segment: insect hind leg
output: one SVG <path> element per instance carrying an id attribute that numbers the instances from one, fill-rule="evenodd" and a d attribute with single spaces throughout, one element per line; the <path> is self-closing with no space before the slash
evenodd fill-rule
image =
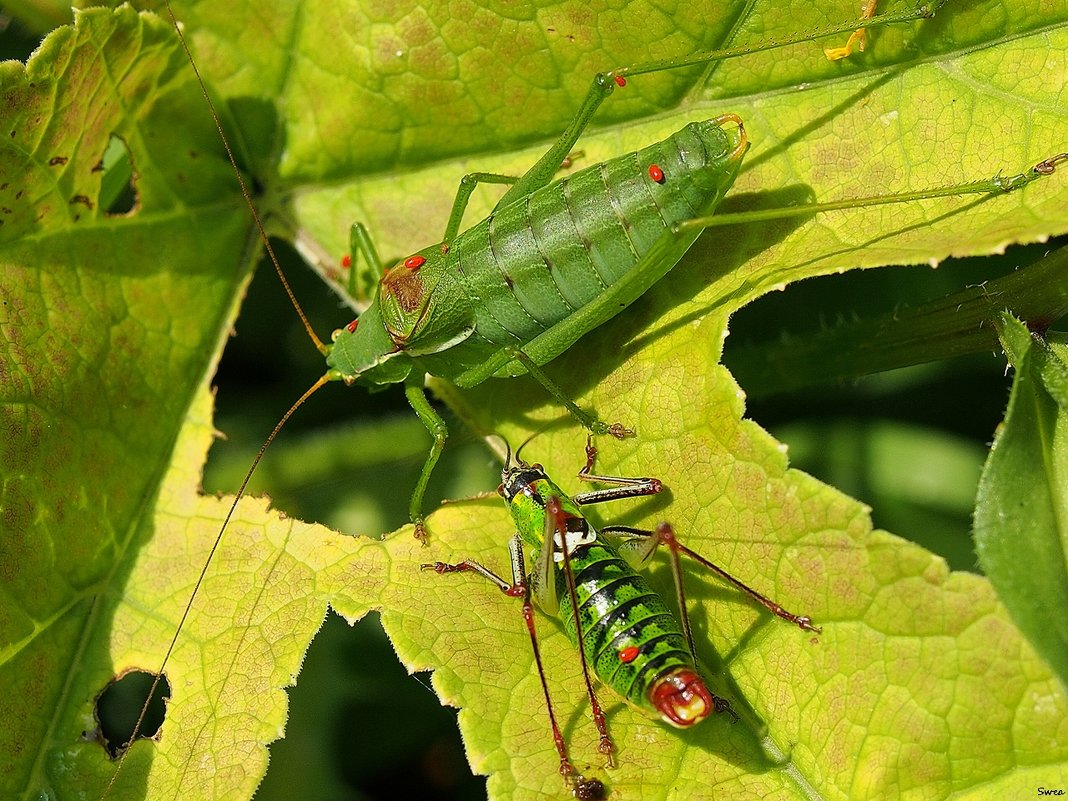
<path id="1" fill-rule="evenodd" d="M 667 545 L 680 613 L 683 631 L 692 652 L 694 649 L 679 555 L 684 554 L 710 570 L 780 618 L 797 626 L 805 631 L 821 633 L 822 629 L 814 624 L 809 616 L 793 614 L 773 600 L 752 588 L 719 566 L 679 542 L 671 525 L 667 523 L 660 523 L 654 531 L 622 526 L 605 526 L 600 533 L 619 536 L 623 542 L 620 551 L 635 553 L 644 562 L 650 560 L 660 544 Z"/>
<path id="2" fill-rule="evenodd" d="M 875 0 L 867 0 L 861 18 L 826 28 L 804 32 L 777 40 L 696 53 L 681 57 L 644 62 L 596 74 L 580 107 L 565 130 L 543 155 L 513 186 L 497 204 L 502 207 L 549 183 L 591 121 L 597 110 L 616 88 L 626 86 L 626 77 L 664 71 L 729 59 L 809 41 L 813 39 L 847 33 L 851 33 L 849 53 L 858 48 L 866 29 L 889 24 L 899 24 L 932 17 L 947 0 L 927 0 L 911 9 L 875 16 Z"/>
<path id="3" fill-rule="evenodd" d="M 678 541 L 671 526 L 661 522 L 656 531 L 657 540 L 667 545 L 672 555 L 673 560 L 677 561 L 677 554 L 682 553 L 711 570 L 777 616 L 796 625 L 803 630 L 818 633 L 822 632 L 821 628 L 813 624 L 811 618 L 805 615 L 797 615 L 788 611 L 776 602 L 745 584 L 721 567 L 692 550 Z"/>

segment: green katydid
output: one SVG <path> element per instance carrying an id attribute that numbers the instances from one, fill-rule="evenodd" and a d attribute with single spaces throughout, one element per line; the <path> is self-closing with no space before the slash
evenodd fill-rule
<path id="1" fill-rule="evenodd" d="M 513 368 L 517 370 L 524 366 L 528 368 L 531 366 L 536 366 L 538 362 L 536 359 L 529 364 L 523 362 L 523 358 L 534 359 L 528 351 L 517 352 L 513 352 L 505 350 L 500 350 L 498 358 L 503 359 L 505 363 L 500 366 L 503 368 Z M 552 348 L 567 348 L 567 338 L 573 333 L 577 336 L 582 334 L 588 327 L 584 325 L 579 327 L 573 332 L 563 332 L 559 331 L 555 332 L 565 334 L 559 339 L 554 340 L 552 344 Z M 427 466 L 424 470 L 424 477 L 417 489 L 417 494 L 420 493 L 422 488 L 425 483 L 425 478 L 433 467 L 434 452 L 431 452 L 431 459 L 427 461 Z M 417 382 L 413 382 L 408 386 L 413 388 L 408 397 L 422 397 L 425 403 L 425 397 L 422 392 L 421 386 Z M 1004 186 L 995 182 L 989 182 L 982 188 L 973 191 L 988 191 L 1005 188 Z M 419 516 L 419 504 L 413 501 L 412 506 L 414 510 L 412 517 L 418 520 Z M 554 157 L 547 162 L 552 165 L 553 169 L 550 175 L 555 172 L 555 165 L 564 159 Z M 441 352 L 447 355 L 459 357 L 459 353 L 451 348 Z M 436 420 L 428 414 L 421 415 L 424 420 L 429 419 L 432 423 Z M 796 211 L 790 214 L 802 214 L 812 210 L 811 208 L 800 211 Z M 955 188 L 946 192 L 948 193 L 957 193 L 962 190 Z M 592 425 L 596 425 L 598 421 L 588 418 L 587 419 Z M 478 378 L 485 377 L 480 374 L 475 374 L 473 378 Z M 669 269 L 671 265 L 664 266 L 664 264 L 659 265 L 665 269 Z M 565 152 L 569 151 L 570 146 L 562 148 Z M 455 207 L 460 207 L 461 203 L 458 199 Z M 422 359 L 424 355 L 418 353 L 417 358 Z M 580 415 L 584 413 L 580 408 L 578 412 Z M 370 318 L 363 318 L 365 323 Z M 458 359 L 456 364 L 463 364 Z M 852 22 L 847 28 L 852 28 Z M 1026 176 L 1025 179 L 1030 179 L 1031 176 Z M 424 411 L 430 408 L 426 405 Z M 430 410 L 430 414 L 434 414 L 433 410 Z M 531 187 L 530 182 L 526 186 Z M 446 338 L 445 343 L 450 342 Z M 395 357 L 392 361 L 398 361 Z M 583 126 L 587 120 L 582 122 Z M 405 356 L 410 356 L 410 354 L 405 354 Z M 436 445 L 440 449 L 440 445 Z M 429 357 L 426 358 L 429 362 Z"/>
<path id="2" fill-rule="evenodd" d="M 378 293 L 365 312 L 322 344 L 290 291 L 290 296 L 309 334 L 326 359 L 328 371 L 294 405 L 281 422 L 326 382 L 337 381 L 372 388 L 403 383 L 408 401 L 434 440 L 408 504 L 417 539 L 425 540 L 422 506 L 426 487 L 448 436 L 445 421 L 432 407 L 423 388 L 430 375 L 467 389 L 491 378 L 529 374 L 589 431 L 621 438 L 634 432 L 621 422 L 606 423 L 580 407 L 541 369 L 590 331 L 618 314 L 670 271 L 707 227 L 949 196 L 1012 192 L 1049 172 L 1068 155 L 1055 156 L 1018 175 L 929 190 L 794 207 L 767 214 L 711 216 L 734 181 L 749 145 L 741 118 L 731 113 L 689 125 L 664 141 L 552 181 L 604 101 L 629 77 L 720 61 L 850 31 L 932 17 L 940 3 L 923 3 L 913 9 L 875 17 L 870 2 L 862 19 L 776 41 L 632 65 L 596 75 L 578 112 L 557 140 L 523 176 L 471 172 L 461 181 L 443 238 L 384 269 L 366 230 L 357 223 L 351 231 L 352 258 L 361 255 L 378 278 Z M 510 185 L 488 217 L 460 233 L 471 192 L 479 182 Z M 264 235 L 265 244 L 284 285 L 285 278 Z"/>
<path id="3" fill-rule="evenodd" d="M 528 464 L 508 453 L 498 491 L 509 508 L 516 530 L 508 544 L 512 574 L 510 582 L 472 559 L 453 564 L 438 562 L 421 565 L 440 574 L 470 571 L 493 583 L 507 595 L 524 600 L 522 610 L 542 688 L 561 773 L 577 798 L 603 798 L 604 781 L 584 777 L 574 766 L 555 715 L 538 645 L 532 598 L 545 613 L 559 617 L 572 645 L 578 650 L 593 719 L 599 733 L 599 750 L 612 768 L 615 748 L 590 673 L 640 711 L 682 730 L 699 724 L 715 712 L 735 715 L 728 702 L 711 691 L 702 675 L 686 606 L 680 554 L 699 562 L 780 618 L 810 632 L 821 632 L 807 616 L 795 615 L 679 542 L 671 525 L 662 522 L 654 531 L 615 525 L 596 530 L 579 511 L 581 506 L 658 494 L 663 488 L 659 479 L 600 476 L 592 473 L 596 451 L 587 441 L 587 462 L 578 475 L 581 479 L 611 486 L 567 496 L 539 464 Z M 678 606 L 679 621 L 638 571 L 648 564 L 661 544 L 668 550 Z M 523 547 L 533 549 L 531 573 L 526 572 Z"/>

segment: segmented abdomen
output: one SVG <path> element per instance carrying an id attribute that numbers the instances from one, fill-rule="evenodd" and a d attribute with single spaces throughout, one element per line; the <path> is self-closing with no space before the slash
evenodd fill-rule
<path id="1" fill-rule="evenodd" d="M 456 270 L 476 309 L 476 336 L 498 345 L 523 344 L 601 295 L 632 268 L 673 224 L 710 212 L 734 180 L 729 156 L 734 148 L 719 124 L 708 121 L 691 124 L 672 136 L 645 149 L 597 164 L 545 187 L 495 213 L 457 239 L 450 254 L 451 268 Z M 664 174 L 660 182 L 650 175 L 649 167 L 655 163 Z"/>
<path id="2" fill-rule="evenodd" d="M 602 682 L 636 705 L 657 714 L 648 700 L 647 689 L 654 679 L 672 667 L 694 667 L 692 657 L 677 621 L 658 593 L 609 546 L 597 541 L 593 545 L 577 547 L 570 557 L 583 636 L 582 646 L 588 662 Z M 574 617 L 562 570 L 557 573 L 561 621 L 570 640 L 578 647 Z"/>

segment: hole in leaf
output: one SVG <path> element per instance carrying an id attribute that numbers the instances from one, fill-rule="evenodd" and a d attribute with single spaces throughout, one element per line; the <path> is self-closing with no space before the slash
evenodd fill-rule
<path id="1" fill-rule="evenodd" d="M 133 181 L 134 177 L 133 166 L 125 140 L 112 133 L 102 159 L 96 169 L 103 171 L 100 190 L 99 204 L 109 216 L 125 215 L 134 211 L 138 203 L 137 192 Z"/>
<path id="2" fill-rule="evenodd" d="M 136 723 L 150 691 L 156 674 L 140 670 L 133 670 L 111 682 L 98 697 L 96 709 L 102 743 L 112 759 L 120 755 L 130 743 Z M 166 712 L 165 702 L 171 697 L 171 687 L 166 677 L 162 676 L 157 684 L 140 729 L 137 733 L 137 738 L 154 738 L 162 725 Z"/>

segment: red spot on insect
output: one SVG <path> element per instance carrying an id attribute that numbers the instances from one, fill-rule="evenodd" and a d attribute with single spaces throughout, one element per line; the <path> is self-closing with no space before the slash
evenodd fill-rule
<path id="1" fill-rule="evenodd" d="M 352 259 L 350 254 L 345 254 L 342 258 L 340 264 L 343 269 L 347 269 L 351 268 L 352 264 Z"/>
<path id="2" fill-rule="evenodd" d="M 621 75 L 614 75 L 613 78 L 614 82 L 620 87 L 624 87 L 626 84 L 626 79 Z"/>
<path id="3" fill-rule="evenodd" d="M 426 258 L 420 255 L 414 255 L 409 257 L 403 262 L 403 266 L 407 269 L 412 270 L 417 270 L 426 263 Z"/>
<path id="4" fill-rule="evenodd" d="M 354 319 L 346 326 L 346 330 L 350 333 L 355 333 L 358 325 L 358 319 Z"/>
<path id="5" fill-rule="evenodd" d="M 632 662 L 637 658 L 640 653 L 640 649 L 636 646 L 629 646 L 624 648 L 623 648 L 618 652 L 618 656 L 621 662 L 626 663 Z"/>
<path id="6" fill-rule="evenodd" d="M 648 169 L 649 176 L 655 183 L 662 184 L 665 180 L 665 176 L 663 171 L 657 164 L 651 164 Z"/>

